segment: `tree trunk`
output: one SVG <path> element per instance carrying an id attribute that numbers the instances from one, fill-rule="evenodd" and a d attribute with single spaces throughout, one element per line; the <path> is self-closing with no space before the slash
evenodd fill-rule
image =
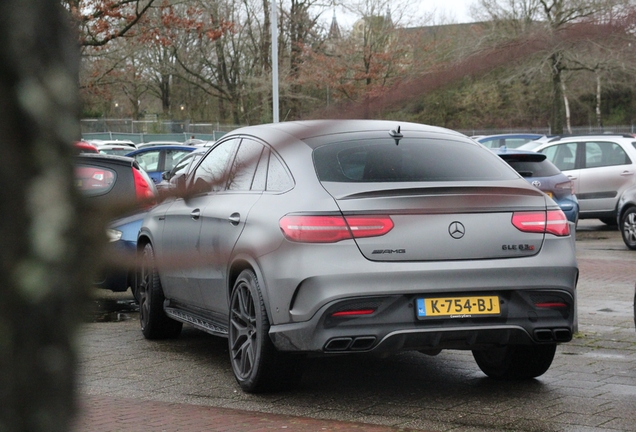
<path id="1" fill-rule="evenodd" d="M 596 73 L 596 79 L 597 83 L 596 96 L 596 112 L 597 126 L 603 131 L 603 127 L 601 113 L 601 79 L 599 74 L 597 70 Z"/>
<path id="2" fill-rule="evenodd" d="M 170 86 L 170 75 L 166 74 L 162 74 L 160 86 L 159 85 L 160 90 L 162 106 L 162 113 L 166 116 L 171 116 Z"/>
<path id="3" fill-rule="evenodd" d="M 561 57 L 560 53 L 552 53 L 551 58 L 552 84 L 552 109 L 551 130 L 553 134 L 563 134 L 563 106 L 562 77 L 561 78 L 562 70 Z"/>
<path id="4" fill-rule="evenodd" d="M 569 102 L 566 91 L 564 82 L 563 84 L 562 82 L 563 102 L 564 100 L 565 116 L 567 129 L 569 134 L 572 134 L 570 113 Z"/>
<path id="5" fill-rule="evenodd" d="M 79 59 L 78 37 L 66 27 L 71 20 L 58 1 L 42 0 L 3 0 L 0 4 L 0 138 L 4 152 L 0 162 L 0 212 L 4 215 L 0 233 L 3 242 L 0 255 L 0 431 L 69 431 L 76 408 L 74 395 L 76 358 L 74 343 L 87 287 L 90 283 L 92 266 L 89 215 L 83 214 L 78 193 L 74 188 L 72 163 L 73 141 L 80 137 L 79 124 L 78 71 Z"/>

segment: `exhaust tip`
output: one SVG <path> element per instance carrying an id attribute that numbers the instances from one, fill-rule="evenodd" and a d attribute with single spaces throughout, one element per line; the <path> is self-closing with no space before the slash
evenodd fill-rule
<path id="1" fill-rule="evenodd" d="M 551 330 L 547 329 L 539 329 L 534 331 L 534 335 L 536 340 L 543 342 L 548 341 L 552 341 L 553 339 L 553 334 Z"/>
<path id="2" fill-rule="evenodd" d="M 570 341 L 572 338 L 572 334 L 570 330 L 568 329 L 556 329 L 553 331 L 555 340 L 565 342 Z"/>
<path id="3" fill-rule="evenodd" d="M 370 349 L 373 345 L 376 339 L 375 337 L 371 336 L 367 337 L 361 337 L 355 338 L 353 342 L 350 347 L 351 350 L 365 350 Z"/>
<path id="4" fill-rule="evenodd" d="M 346 351 L 350 346 L 353 340 L 352 338 L 348 337 L 344 338 L 336 338 L 331 340 L 326 343 L 324 350 L 327 351 Z"/>

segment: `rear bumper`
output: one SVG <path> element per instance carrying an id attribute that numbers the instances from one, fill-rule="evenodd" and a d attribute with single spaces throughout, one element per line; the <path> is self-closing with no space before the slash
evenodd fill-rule
<path id="1" fill-rule="evenodd" d="M 409 350 L 432 351 L 443 349 L 473 349 L 511 344 L 531 344 L 568 342 L 572 338 L 576 313 L 574 297 L 568 292 L 560 290 L 525 290 L 521 291 L 488 292 L 499 296 L 501 305 L 501 315 L 496 317 L 436 318 L 423 320 L 416 317 L 415 307 L 416 299 L 427 294 L 374 297 L 363 297 L 332 302 L 324 307 L 310 321 L 272 326 L 270 330 L 270 336 L 275 346 L 282 351 L 333 353 L 342 352 L 365 352 L 386 353 Z M 348 309 L 376 308 L 374 314 L 355 317 L 334 317 L 333 312 Z M 558 308 L 540 307 L 535 305 L 561 302 L 567 305 Z"/>

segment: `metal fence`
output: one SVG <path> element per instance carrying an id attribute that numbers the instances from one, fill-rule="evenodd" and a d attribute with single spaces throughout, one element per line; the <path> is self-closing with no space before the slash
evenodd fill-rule
<path id="1" fill-rule="evenodd" d="M 141 143 L 160 140 L 167 141 L 184 141 L 193 138 L 209 141 L 218 139 L 226 133 L 239 127 L 239 125 L 225 125 L 217 123 L 191 123 L 187 121 L 133 120 L 129 119 L 84 119 L 80 121 L 82 137 L 84 139 L 121 140 L 130 140 L 136 143 Z"/>
<path id="2" fill-rule="evenodd" d="M 82 138 L 87 139 L 127 139 L 137 143 L 162 140 L 185 141 L 193 137 L 204 140 L 217 140 L 226 133 L 242 126 L 213 123 L 193 123 L 186 121 L 139 120 L 125 119 L 83 119 L 81 123 Z M 553 134 L 548 126 L 543 128 L 457 129 L 457 131 L 469 136 L 502 134 L 507 133 L 537 133 L 547 135 Z M 636 133 L 636 125 L 619 125 L 617 126 L 598 127 L 592 126 L 579 126 L 570 128 L 573 134 L 606 133 L 619 133 L 632 134 Z"/>
<path id="3" fill-rule="evenodd" d="M 497 129 L 458 129 L 457 131 L 469 136 L 478 136 L 513 133 L 534 133 L 546 135 L 551 135 L 553 134 L 548 126 L 544 128 L 519 128 Z M 608 134 L 612 133 L 623 134 L 632 134 L 636 133 L 636 125 L 618 125 L 616 126 L 599 127 L 591 126 L 583 126 L 571 127 L 571 132 L 573 134 Z M 564 130 L 564 134 L 569 134 L 570 131 Z"/>

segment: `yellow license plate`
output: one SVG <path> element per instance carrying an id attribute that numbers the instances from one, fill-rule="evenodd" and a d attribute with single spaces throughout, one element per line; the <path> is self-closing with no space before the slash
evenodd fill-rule
<path id="1" fill-rule="evenodd" d="M 553 196 L 552 192 L 543 192 L 551 198 L 553 198 Z"/>
<path id="2" fill-rule="evenodd" d="M 470 297 L 426 298 L 421 298 L 417 299 L 417 317 L 421 319 L 433 317 L 468 318 L 477 315 L 500 315 L 500 304 L 498 296 L 472 296 Z"/>

